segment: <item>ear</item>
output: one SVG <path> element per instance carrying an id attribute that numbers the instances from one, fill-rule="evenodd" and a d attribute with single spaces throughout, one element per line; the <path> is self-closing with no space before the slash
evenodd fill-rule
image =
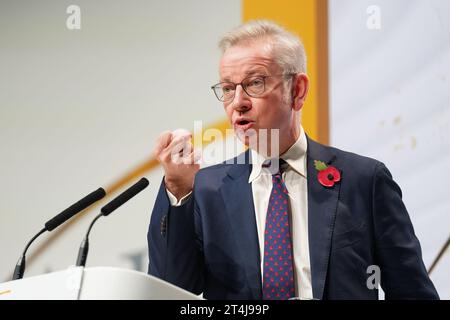
<path id="1" fill-rule="evenodd" d="M 303 73 L 299 73 L 295 75 L 294 74 L 292 81 L 292 95 L 293 93 L 292 100 L 292 108 L 296 111 L 300 111 L 302 108 L 306 99 L 309 89 L 309 79 L 307 75 Z"/>

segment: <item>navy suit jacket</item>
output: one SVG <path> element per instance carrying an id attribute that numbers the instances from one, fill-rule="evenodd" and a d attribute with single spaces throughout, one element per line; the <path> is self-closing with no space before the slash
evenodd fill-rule
<path id="1" fill-rule="evenodd" d="M 372 265 L 379 266 L 381 273 L 381 283 L 386 299 L 439 299 L 438 295 L 423 264 L 420 245 L 403 202 L 401 191 L 384 164 L 375 160 L 321 145 L 308 138 L 307 160 L 308 212 L 309 244 L 313 297 L 317 299 L 378 299 L 378 291 L 367 287 L 367 280 L 374 273 L 367 268 Z M 180 207 L 171 207 L 163 182 L 160 188 L 152 214 L 148 234 L 149 258 L 149 273 L 194 293 L 203 295 L 206 299 L 262 299 L 260 255 L 251 184 L 247 183 L 252 165 L 248 164 L 221 164 L 200 170 L 196 175 L 193 193 L 188 201 Z M 318 182 L 314 159 L 333 165 L 341 172 L 341 181 L 329 189 Z M 249 157 L 249 151 L 242 156 Z"/>

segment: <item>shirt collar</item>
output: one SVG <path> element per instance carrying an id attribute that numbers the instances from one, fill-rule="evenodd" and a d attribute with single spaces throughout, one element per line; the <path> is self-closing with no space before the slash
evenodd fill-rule
<path id="1" fill-rule="evenodd" d="M 292 169 L 302 176 L 307 177 L 306 163 L 306 159 L 307 143 L 306 134 L 301 126 L 300 135 L 296 142 L 283 154 L 281 156 L 289 165 L 290 169 Z M 267 171 L 262 166 L 267 159 L 261 155 L 256 152 L 255 150 L 251 149 L 252 169 L 248 182 L 251 183 L 260 176 L 262 172 Z"/>

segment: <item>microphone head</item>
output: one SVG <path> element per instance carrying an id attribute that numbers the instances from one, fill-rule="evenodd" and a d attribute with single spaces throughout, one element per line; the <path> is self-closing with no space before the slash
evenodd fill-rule
<path id="1" fill-rule="evenodd" d="M 106 194 L 105 190 L 103 188 L 99 188 L 68 208 L 63 211 L 59 214 L 50 220 L 45 223 L 45 228 L 47 231 L 51 231 L 72 217 L 76 214 L 85 209 L 94 203 L 103 198 Z"/>
<path id="2" fill-rule="evenodd" d="M 141 178 L 140 180 L 118 196 L 103 207 L 101 209 L 101 213 L 105 216 L 109 215 L 111 213 L 126 202 L 136 195 L 144 189 L 149 185 L 149 181 L 145 178 Z"/>

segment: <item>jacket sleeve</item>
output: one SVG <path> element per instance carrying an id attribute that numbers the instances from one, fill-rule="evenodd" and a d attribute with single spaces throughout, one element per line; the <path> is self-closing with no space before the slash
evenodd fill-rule
<path id="1" fill-rule="evenodd" d="M 437 292 L 427 273 L 422 257 L 420 243 L 416 236 L 407 210 L 402 200 L 401 190 L 392 178 L 391 173 L 381 162 L 376 169 L 373 182 L 373 217 L 374 221 L 376 254 L 381 273 L 381 285 L 385 293 L 385 299 L 440 299 Z"/>
<path id="2" fill-rule="evenodd" d="M 163 178 L 155 203 L 152 213 L 147 237 L 149 253 L 149 264 L 148 273 L 161 279 L 171 283 L 195 294 L 200 294 L 203 290 L 203 257 L 201 245 L 196 231 L 200 228 L 198 220 L 194 215 L 194 206 L 195 200 L 193 194 L 185 203 L 180 206 L 171 206 L 166 191 Z"/>

